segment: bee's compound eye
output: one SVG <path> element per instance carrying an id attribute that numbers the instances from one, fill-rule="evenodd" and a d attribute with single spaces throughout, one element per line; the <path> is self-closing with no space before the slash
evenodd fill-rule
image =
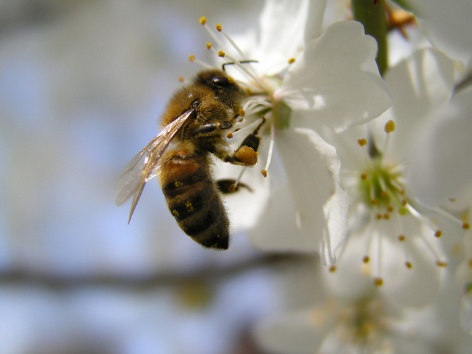
<path id="1" fill-rule="evenodd" d="M 212 82 L 213 84 L 218 86 L 225 87 L 229 86 L 232 84 L 228 78 L 226 77 L 218 76 L 216 76 L 212 78 Z"/>
<path id="2" fill-rule="evenodd" d="M 200 100 L 196 99 L 193 102 L 192 100 L 191 106 L 192 108 L 197 109 L 200 104 Z"/>

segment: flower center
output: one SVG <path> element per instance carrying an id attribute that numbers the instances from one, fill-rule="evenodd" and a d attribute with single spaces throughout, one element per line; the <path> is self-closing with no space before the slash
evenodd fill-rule
<path id="1" fill-rule="evenodd" d="M 417 261 L 414 257 L 418 252 L 418 243 L 414 240 L 420 240 L 422 245 L 420 253 L 429 252 L 432 266 L 443 267 L 447 265 L 442 259 L 442 255 L 433 241 L 442 235 L 442 231 L 437 229 L 433 221 L 422 213 L 423 206 L 418 203 L 415 198 L 408 193 L 402 165 L 397 163 L 387 162 L 384 156 L 387 154 L 390 134 L 396 129 L 393 121 L 388 121 L 385 126 L 386 137 L 383 152 L 379 150 L 375 142 L 363 138 L 358 140 L 358 145 L 367 152 L 366 167 L 355 173 L 355 178 L 352 182 L 353 194 L 358 198 L 353 200 L 351 220 L 368 220 L 357 236 L 361 237 L 365 252 L 361 260 L 363 265 L 362 269 L 373 277 L 374 285 L 378 287 L 384 284 L 384 269 L 387 263 L 383 264 L 386 257 L 381 252 L 387 252 L 391 255 L 395 254 L 402 258 L 398 264 L 405 269 L 412 269 Z M 392 267 L 392 262 L 387 267 Z M 392 247 L 396 248 L 395 252 Z"/>
<path id="2" fill-rule="evenodd" d="M 291 108 L 283 101 L 274 101 L 272 106 L 273 116 L 274 123 L 276 128 L 280 129 L 284 129 L 288 128 L 290 124 Z"/>
<path id="3" fill-rule="evenodd" d="M 371 167 L 362 172 L 359 181 L 359 190 L 363 203 L 370 209 L 376 212 L 377 217 L 386 219 L 390 218 L 391 214 L 396 210 L 402 215 L 407 213 L 406 205 L 407 201 L 405 194 L 405 190 L 403 186 L 403 176 L 399 165 L 385 165 L 381 156 L 373 157 Z"/>
<path id="4" fill-rule="evenodd" d="M 323 326 L 325 330 L 332 330 L 331 334 L 335 336 L 337 340 L 347 347 L 367 348 L 374 350 L 387 344 L 389 339 L 386 335 L 389 329 L 387 325 L 381 322 L 381 320 L 385 314 L 384 305 L 377 299 L 370 298 L 360 299 L 356 301 L 347 303 L 343 302 L 339 302 L 331 298 L 317 308 L 313 309 L 312 316 L 312 322 L 318 332 Z M 321 346 L 321 351 L 325 350 L 331 352 L 333 348 L 331 348 L 332 343 L 326 340 Z M 335 321 L 329 321 L 329 319 L 335 319 Z"/>

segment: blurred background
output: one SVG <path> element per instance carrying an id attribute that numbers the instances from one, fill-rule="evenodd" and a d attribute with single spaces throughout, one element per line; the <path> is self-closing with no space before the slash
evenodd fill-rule
<path id="1" fill-rule="evenodd" d="M 182 233 L 169 213 L 158 184 L 154 181 L 148 184 L 131 223 L 127 224 L 129 203 L 119 208 L 113 203 L 116 180 L 125 164 L 158 132 L 158 119 L 171 93 L 180 85 L 178 77 L 190 78 L 201 67 L 187 60 L 189 53 L 211 62 L 204 46 L 209 37 L 197 20 L 204 14 L 211 24 L 221 21 L 228 33 L 239 34 L 256 25 L 263 3 L 246 0 L 231 1 L 83 0 L 0 0 L 0 353 L 54 354 L 59 353 L 197 353 L 213 354 L 262 353 L 252 340 L 251 329 L 258 319 L 281 307 L 280 282 L 273 269 L 282 270 L 290 260 L 264 255 L 253 249 L 244 234 L 233 235 L 231 248 L 224 252 L 206 251 Z"/>

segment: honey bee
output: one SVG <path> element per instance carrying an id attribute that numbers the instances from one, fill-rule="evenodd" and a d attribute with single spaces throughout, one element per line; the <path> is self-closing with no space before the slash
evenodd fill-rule
<path id="1" fill-rule="evenodd" d="M 239 85 L 223 71 L 218 69 L 207 69 L 198 73 L 191 83 L 177 91 L 171 98 L 162 117 L 162 131 L 128 163 L 119 179 L 115 200 L 116 204 L 121 205 L 133 196 L 128 222 L 130 221 L 145 185 L 149 180 L 157 176 L 170 211 L 183 231 L 194 240 L 205 247 L 217 249 L 227 249 L 229 245 L 229 221 L 220 194 L 237 192 L 238 187 L 250 188 L 240 182 L 239 186 L 234 180 L 224 180 L 217 182 L 212 178 L 210 166 L 210 153 L 223 161 L 242 166 L 254 166 L 257 162 L 257 151 L 260 139 L 257 135 L 257 130 L 247 136 L 236 150 L 231 149 L 225 137 L 236 122 L 241 108 L 240 104 L 246 95 Z"/>

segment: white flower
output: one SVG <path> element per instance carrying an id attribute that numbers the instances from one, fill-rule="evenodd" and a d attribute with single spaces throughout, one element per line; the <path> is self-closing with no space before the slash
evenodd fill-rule
<path id="1" fill-rule="evenodd" d="M 469 135 L 472 130 L 472 121 L 471 117 L 472 107 L 472 85 L 455 92 L 447 106 L 433 112 L 430 123 L 417 133 L 421 142 L 412 153 L 411 175 L 417 183 L 413 185 L 415 191 L 425 202 L 437 204 L 442 203 L 452 198 L 459 199 L 463 202 L 472 202 L 472 195 L 469 191 L 469 199 L 463 197 L 472 186 L 472 160 L 468 157 L 472 149 L 472 140 Z M 419 179 L 426 169 L 434 171 L 426 180 Z"/>
<path id="2" fill-rule="evenodd" d="M 418 17 L 421 30 L 434 46 L 442 50 L 454 59 L 460 60 L 466 65 L 472 58 L 472 37 L 470 34 L 472 31 L 472 24 L 470 20 L 470 15 L 472 12 L 472 2 L 468 0 L 445 1 L 441 0 L 411 0 L 410 3 Z"/>
<path id="3" fill-rule="evenodd" d="M 386 73 L 385 79 L 391 90 L 394 102 L 392 110 L 368 125 L 368 129 L 351 129 L 342 134 L 334 136 L 343 168 L 343 180 L 351 200 L 351 217 L 349 238 L 340 257 L 336 271 L 332 276 L 333 286 L 337 288 L 345 287 L 347 291 L 363 291 L 374 283 L 391 300 L 402 305 L 422 306 L 435 300 L 440 288 L 442 269 L 447 263 L 438 239 L 442 236 L 447 237 L 435 221 L 444 213 L 440 209 L 433 210 L 422 205 L 411 189 L 412 179 L 408 172 L 411 165 L 410 157 L 413 149 L 424 143 L 419 134 L 431 121 L 432 114 L 446 105 L 452 93 L 453 85 L 453 63 L 443 54 L 430 48 L 416 52 L 410 59 L 401 62 Z M 433 170 L 424 169 L 418 176 L 420 182 L 431 177 Z M 424 158 L 429 158 L 429 153 L 425 151 Z M 460 230 L 460 222 L 455 226 Z"/>
<path id="4" fill-rule="evenodd" d="M 378 116 L 390 106 L 390 98 L 375 65 L 376 44 L 374 39 L 365 35 L 361 24 L 350 21 L 335 23 L 319 36 L 326 1 L 274 1 L 267 1 L 261 20 L 260 35 L 256 41 L 254 35 L 243 41 L 240 47 L 230 40 L 230 47 L 222 52 L 214 49 L 229 62 L 234 63 L 228 71 L 252 95 L 244 105 L 245 117 L 243 132 L 249 132 L 248 123 L 254 128 L 264 116 L 265 122 L 259 131 L 263 138 L 259 162 L 265 175 L 273 160 L 275 165 L 279 160 L 285 178 L 268 171 L 268 178 L 272 178 L 276 192 L 268 193 L 253 202 L 246 210 L 252 207 L 252 224 L 259 222 L 251 231 L 252 240 L 259 247 L 271 250 L 321 251 L 323 263 L 334 263 L 335 251 L 345 238 L 347 227 L 348 204 L 347 196 L 340 183 L 340 163 L 335 148 L 325 141 L 319 133 L 324 129 L 342 131 L 351 125 L 364 123 Z M 242 182 L 251 185 L 269 184 L 268 180 L 261 182 L 255 176 L 249 180 L 244 178 Z M 217 36 L 213 34 L 215 41 L 219 46 L 223 46 Z M 237 217 L 232 225 L 238 227 Z M 237 214 L 230 206 L 230 213 Z"/>
<path id="5" fill-rule="evenodd" d="M 297 289 L 300 294 L 297 303 L 292 305 L 298 309 L 268 317 L 257 325 L 255 331 L 255 338 L 260 345 L 271 353 L 289 353 L 293 354 L 302 353 L 431 353 L 430 340 L 425 340 L 424 332 L 429 332 L 434 325 L 424 324 L 420 326 L 415 323 L 416 317 L 403 312 L 399 309 L 374 292 L 368 290 L 361 293 L 348 296 L 331 291 L 327 291 L 326 282 L 320 275 L 320 267 L 316 268 L 312 264 L 308 264 L 309 268 L 301 269 L 284 270 L 283 276 L 290 279 L 282 279 L 282 291 L 287 291 L 286 296 L 291 296 Z"/>

